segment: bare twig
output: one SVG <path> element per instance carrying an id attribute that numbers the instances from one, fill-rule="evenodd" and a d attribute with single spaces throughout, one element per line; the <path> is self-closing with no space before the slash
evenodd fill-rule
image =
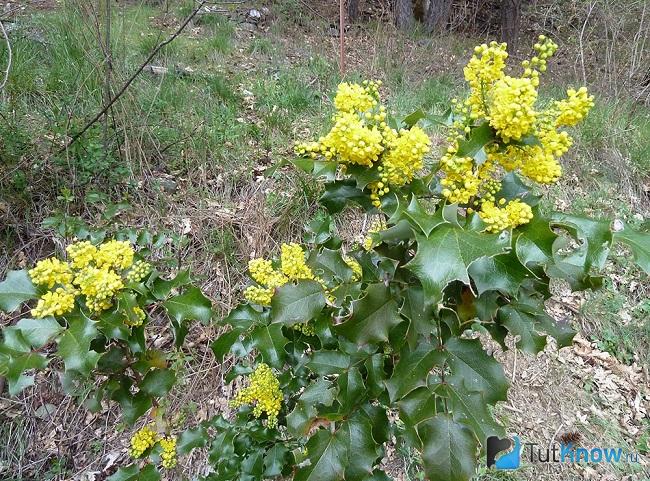
<path id="1" fill-rule="evenodd" d="M 67 150 L 73 144 L 99 120 L 100 120 L 112 106 L 126 91 L 131 84 L 140 74 L 157 54 L 160 50 L 178 37 L 197 14 L 208 0 L 201 0 L 199 4 L 189 16 L 185 20 L 173 35 L 156 46 L 145 60 L 124 84 L 116 94 L 111 99 L 78 133 L 74 135 L 68 143 L 56 153 L 61 153 Z"/>
<path id="2" fill-rule="evenodd" d="M 3 35 L 7 45 L 8 57 L 8 61 L 3 80 L 0 84 L 0 92 L 4 88 L 8 80 L 12 62 L 12 50 L 7 31 L 6 30 L 2 21 L 0 21 L 0 30 Z"/>
<path id="3" fill-rule="evenodd" d="M 340 39 L 340 73 L 341 77 L 345 77 L 345 13 L 345 8 L 346 0 L 339 0 L 340 6 L 340 19 L 339 31 Z"/>

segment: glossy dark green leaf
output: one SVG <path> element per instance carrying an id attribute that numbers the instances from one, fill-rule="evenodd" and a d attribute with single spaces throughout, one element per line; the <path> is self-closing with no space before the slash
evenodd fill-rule
<path id="1" fill-rule="evenodd" d="M 265 314 L 255 309 L 249 304 L 240 304 L 232 310 L 230 312 L 227 316 L 219 321 L 219 325 L 227 325 L 244 330 L 247 329 L 254 324 L 261 323 L 266 324 L 265 318 Z"/>
<path id="2" fill-rule="evenodd" d="M 0 283 L 0 310 L 9 313 L 14 311 L 24 302 L 38 297 L 38 294 L 26 270 L 15 270 L 13 271 L 8 271 L 6 279 Z"/>
<path id="3" fill-rule="evenodd" d="M 6 328 L 5 332 L 9 329 L 14 329 L 18 330 L 29 344 L 36 349 L 41 348 L 61 333 L 65 329 L 52 317 L 48 317 L 40 319 L 22 318 L 13 328 Z"/>
<path id="4" fill-rule="evenodd" d="M 210 321 L 212 316 L 212 302 L 197 288 L 192 286 L 185 289 L 182 295 L 173 296 L 166 300 L 163 305 L 171 317 L 179 323 L 189 320 L 194 320 L 201 321 L 206 323 Z"/>
<path id="5" fill-rule="evenodd" d="M 415 196 L 412 196 L 411 201 L 404 213 L 405 217 L 427 237 L 437 227 L 442 224 L 449 222 L 449 219 L 453 219 L 457 210 L 457 205 L 453 204 L 440 207 L 434 213 L 430 213 Z"/>
<path id="6" fill-rule="evenodd" d="M 340 405 L 340 413 L 347 414 L 351 412 L 355 406 L 364 401 L 366 389 L 359 368 L 355 367 L 351 367 L 350 369 L 342 373 L 337 379 L 338 393 L 337 398 L 336 398 Z"/>
<path id="7" fill-rule="evenodd" d="M 199 427 L 184 430 L 178 439 L 177 450 L 179 455 L 185 455 L 189 453 L 194 449 L 204 447 L 207 443 L 209 435 L 207 429 L 202 426 L 197 426 Z"/>
<path id="8" fill-rule="evenodd" d="M 9 351 L 0 346 L 0 375 L 6 377 L 8 385 L 9 394 L 14 397 L 25 388 L 34 385 L 34 376 L 25 374 L 25 372 L 34 369 L 43 369 L 47 366 L 48 362 L 45 356 L 39 353 L 30 351 L 24 352 Z"/>
<path id="9" fill-rule="evenodd" d="M 487 145 L 494 141 L 495 137 L 495 133 L 487 121 L 478 126 L 473 128 L 469 134 L 469 138 L 459 141 L 457 155 L 459 157 L 470 157 L 477 160 L 478 165 L 482 164 L 485 160 L 480 154 Z"/>
<path id="10" fill-rule="evenodd" d="M 441 367 L 446 359 L 446 352 L 438 348 L 434 345 L 428 342 L 421 342 L 414 351 L 406 347 L 401 351 L 399 359 L 391 377 L 386 383 L 391 401 L 395 401 L 405 396 L 417 388 L 422 386 L 426 386 L 429 372 L 435 367 Z"/>
<path id="11" fill-rule="evenodd" d="M 426 114 L 422 109 L 418 109 L 407 116 L 401 122 L 409 129 L 415 125 L 419 121 L 426 118 Z"/>
<path id="12" fill-rule="evenodd" d="M 591 219 L 559 213 L 554 213 L 552 217 L 552 222 L 554 226 L 558 226 L 563 228 L 570 232 L 582 244 L 580 249 L 583 259 L 580 265 L 584 265 L 585 272 L 588 272 L 591 267 L 602 269 L 609 253 L 613 237 L 609 222 L 605 221 Z"/>
<path id="13" fill-rule="evenodd" d="M 389 288 L 383 284 L 370 284 L 367 289 L 367 294 L 362 298 L 352 302 L 352 314 L 348 320 L 335 326 L 334 330 L 357 344 L 365 344 L 371 342 L 379 342 L 388 340 L 388 335 L 391 328 L 403 321 L 399 315 L 397 302 L 391 294 Z"/>
<path id="14" fill-rule="evenodd" d="M 190 283 L 190 277 L 189 270 L 181 270 L 173 278 L 168 280 L 158 277 L 154 278 L 148 283 L 152 294 L 158 299 L 166 299 L 174 289 L 177 289 Z"/>
<path id="15" fill-rule="evenodd" d="M 214 341 L 211 344 L 211 348 L 218 362 L 222 362 L 226 354 L 230 352 L 234 344 L 240 341 L 240 337 L 244 329 L 240 328 L 234 328 L 229 331 L 222 334 Z"/>
<path id="16" fill-rule="evenodd" d="M 310 280 L 299 280 L 296 285 L 289 283 L 277 288 L 272 300 L 272 322 L 288 325 L 305 322 L 314 319 L 326 304 L 323 288 L 318 282 Z"/>
<path id="17" fill-rule="evenodd" d="M 264 477 L 276 477 L 281 475 L 284 467 L 287 462 L 289 452 L 287 447 L 281 443 L 277 443 L 267 450 L 264 456 Z"/>
<path id="18" fill-rule="evenodd" d="M 339 212 L 347 205 L 351 202 L 357 203 L 367 210 L 371 209 L 372 205 L 370 201 L 369 196 L 356 186 L 355 180 L 351 179 L 331 182 L 325 185 L 325 191 L 319 201 L 332 214 Z"/>
<path id="19" fill-rule="evenodd" d="M 435 305 L 442 300 L 442 292 L 449 283 L 457 280 L 469 285 L 468 268 L 473 262 L 482 257 L 489 257 L 501 253 L 509 244 L 509 239 L 506 235 L 484 234 L 466 230 L 446 224 L 440 226 L 433 231 L 429 237 L 416 235 L 418 246 L 416 256 L 406 266 L 419 278 L 424 290 L 427 305 Z"/>
<path id="20" fill-rule="evenodd" d="M 314 251 L 310 256 L 307 263 L 312 269 L 315 275 L 329 282 L 334 280 L 338 281 L 337 283 L 350 281 L 352 277 L 353 272 L 341 255 L 340 251 L 323 248 L 320 252 Z"/>
<path id="21" fill-rule="evenodd" d="M 467 426 L 454 420 L 450 414 L 439 414 L 433 418 L 422 422 L 418 427 L 418 432 L 423 443 L 422 456 L 425 473 L 428 479 L 439 481 L 469 481 L 475 474 L 477 442 L 473 433 Z"/>
<path id="22" fill-rule="evenodd" d="M 478 259 L 470 265 L 468 271 L 470 276 L 474 282 L 479 295 L 490 290 L 497 290 L 510 296 L 516 296 L 519 288 L 526 278 L 532 277 L 532 273 L 525 267 L 520 262 L 516 255 L 512 252 L 505 254 L 501 254 L 490 257 L 485 257 Z"/>
<path id="23" fill-rule="evenodd" d="M 96 322 L 90 319 L 81 312 L 75 315 L 70 315 L 66 317 L 68 324 L 68 329 L 60 336 L 57 354 L 64 360 L 65 370 L 76 371 L 87 376 L 96 365 L 99 358 L 100 354 L 91 349 L 91 343 L 99 333 L 96 327 Z"/>
<path id="24" fill-rule="evenodd" d="M 533 264 L 540 264 L 544 265 L 552 259 L 553 255 L 553 245 L 558 236 L 552 231 L 549 225 L 549 220 L 543 218 L 537 209 L 533 209 L 534 218 L 527 224 L 525 224 L 517 229 L 518 233 L 515 243 L 515 252 L 521 263 L 526 266 Z"/>
<path id="25" fill-rule="evenodd" d="M 544 349 L 546 342 L 546 336 L 540 335 L 536 330 L 535 321 L 535 317 L 507 305 L 500 308 L 498 315 L 501 324 L 507 328 L 511 335 L 518 337 L 516 344 L 517 348 L 525 352 L 536 354 Z"/>
<path id="26" fill-rule="evenodd" d="M 309 440 L 306 446 L 310 463 L 300 467 L 296 470 L 293 481 L 338 481 L 343 479 L 345 470 L 349 463 L 349 454 L 348 449 L 349 441 L 347 432 L 337 431 L 333 433 L 326 430 L 318 430 Z"/>
<path id="27" fill-rule="evenodd" d="M 520 176 L 513 172 L 509 172 L 501 179 L 501 188 L 495 195 L 495 199 L 505 199 L 509 201 L 515 199 L 521 200 L 532 206 L 538 205 L 541 196 L 536 196 L 531 193 L 529 187 L 521 180 Z"/>
<path id="28" fill-rule="evenodd" d="M 148 372 L 139 385 L 140 390 L 154 397 L 161 397 L 166 395 L 172 388 L 176 381 L 176 375 L 171 369 L 155 369 Z"/>
<path id="29" fill-rule="evenodd" d="M 327 351 L 323 350 L 314 352 L 307 363 L 307 367 L 316 374 L 321 375 L 340 374 L 349 368 L 351 363 L 350 355 L 339 351 Z"/>
<path id="30" fill-rule="evenodd" d="M 614 240 L 625 244 L 630 247 L 637 263 L 647 274 L 650 274 L 650 233 L 636 231 L 628 227 L 624 227 L 624 229 L 614 233 Z"/>
<path id="31" fill-rule="evenodd" d="M 377 443 L 373 437 L 372 432 L 372 427 L 369 419 L 358 411 L 343 423 L 340 429 L 345 430 L 349 445 L 348 450 L 349 454 L 348 463 L 345 469 L 344 479 L 347 481 L 364 481 L 367 477 L 372 475 L 374 466 L 379 456 L 380 452 Z"/>
<path id="32" fill-rule="evenodd" d="M 321 379 L 306 387 L 300 396 L 293 410 L 287 417 L 287 428 L 290 434 L 297 437 L 306 435 L 310 428 L 313 422 L 318 416 L 317 405 L 331 406 L 333 402 L 335 394 L 335 389 L 331 382 Z"/>
<path id="33" fill-rule="evenodd" d="M 453 415 L 454 420 L 469 425 L 483 445 L 488 436 L 498 436 L 503 437 L 505 434 L 505 430 L 494 418 L 490 410 L 481 393 L 470 391 L 465 388 L 464 383 L 450 382 L 435 391 L 444 396 L 448 399 L 448 405 Z"/>
<path id="34" fill-rule="evenodd" d="M 282 324 L 271 324 L 267 326 L 260 326 L 253 330 L 250 336 L 253 342 L 253 346 L 258 349 L 264 362 L 270 366 L 277 368 L 282 368 L 287 356 L 284 347 L 288 341 L 282 333 Z"/>
<path id="35" fill-rule="evenodd" d="M 482 392 L 486 402 L 493 404 L 498 401 L 505 401 L 509 384 L 502 367 L 494 358 L 486 353 L 478 339 L 464 339 L 452 337 L 445 344 L 445 350 L 447 354 L 447 361 L 451 374 L 448 381 L 458 384 L 464 381 L 464 386 L 471 391 Z"/>
<path id="36" fill-rule="evenodd" d="M 152 407 L 152 400 L 150 396 L 142 392 L 140 392 L 134 395 L 127 388 L 121 388 L 112 394 L 112 399 L 118 402 L 122 410 L 122 416 L 126 424 L 132 425 Z"/>

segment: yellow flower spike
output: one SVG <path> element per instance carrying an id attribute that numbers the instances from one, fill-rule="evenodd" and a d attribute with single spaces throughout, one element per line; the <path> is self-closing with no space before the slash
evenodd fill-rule
<path id="1" fill-rule="evenodd" d="M 248 286 L 244 292 L 244 296 L 249 302 L 263 306 L 270 306 L 273 297 L 274 289 L 270 288 L 266 288 L 257 286 Z"/>
<path id="2" fill-rule="evenodd" d="M 529 222 L 533 217 L 532 209 L 529 205 L 517 199 L 515 199 L 500 207 L 495 205 L 494 201 L 487 201 L 483 203 L 479 212 L 479 216 L 487 225 L 487 232 L 497 233 L 510 228 L 514 228 L 518 226 Z"/>
<path id="3" fill-rule="evenodd" d="M 87 266 L 78 272 L 74 280 L 74 284 L 78 286 L 80 291 L 86 298 L 86 304 L 89 309 L 95 312 L 100 312 L 113 306 L 111 300 L 119 290 L 121 290 L 124 286 L 122 279 L 116 272 L 110 269 Z"/>
<path id="4" fill-rule="evenodd" d="M 248 378 L 248 386 L 240 390 L 230 404 L 234 408 L 238 408 L 245 404 L 253 405 L 253 414 L 257 419 L 264 413 L 266 414 L 268 427 L 272 428 L 277 426 L 277 417 L 280 411 L 283 399 L 283 395 L 278 380 L 269 366 L 264 363 L 259 363 L 255 370 Z"/>
<path id="5" fill-rule="evenodd" d="M 376 91 L 376 88 L 369 85 L 363 86 L 353 83 L 342 82 L 338 87 L 337 93 L 334 100 L 334 107 L 340 112 L 364 112 L 373 108 L 377 102 L 373 95 Z"/>
<path id="6" fill-rule="evenodd" d="M 177 457 L 176 448 L 177 442 L 175 436 L 161 436 L 158 441 L 162 449 L 161 458 L 162 462 L 162 466 L 167 469 L 173 469 L 177 464 Z"/>
<path id="7" fill-rule="evenodd" d="M 76 291 L 70 286 L 57 288 L 55 291 L 50 291 L 46 293 L 39 299 L 36 307 L 31 310 L 31 315 L 35 318 L 42 318 L 53 315 L 60 316 L 73 310 L 75 301 Z"/>
<path id="8" fill-rule="evenodd" d="M 79 269 L 83 268 L 93 262 L 97 253 L 97 248 L 88 241 L 81 241 L 72 244 L 67 247 L 66 250 L 70 259 L 72 267 Z"/>
<path id="9" fill-rule="evenodd" d="M 137 260 L 131 267 L 131 268 L 125 277 L 128 282 L 139 282 L 146 277 L 146 275 L 150 273 L 152 268 L 150 264 L 141 260 Z"/>
<path id="10" fill-rule="evenodd" d="M 574 126 L 583 120 L 594 105 L 594 97 L 590 95 L 584 86 L 578 90 L 570 89 L 567 92 L 567 99 L 555 102 L 554 107 L 556 114 L 555 127 L 565 126 Z"/>
<path id="11" fill-rule="evenodd" d="M 120 270 L 128 269 L 132 265 L 134 256 L 134 251 L 129 241 L 122 241 L 112 240 L 102 244 L 98 249 L 94 257 L 94 260 L 97 267 L 108 267 Z"/>
<path id="12" fill-rule="evenodd" d="M 515 78 L 507 76 L 495 83 L 489 103 L 490 115 L 490 125 L 494 127 L 505 141 L 518 140 L 530 132 L 533 127 L 536 117 L 534 107 L 537 97 L 537 92 L 530 78 Z"/>
<path id="13" fill-rule="evenodd" d="M 130 441 L 131 447 L 129 451 L 130 456 L 136 459 L 140 458 L 145 452 L 156 444 L 157 438 L 156 432 L 147 425 L 136 432 L 132 437 Z"/>
<path id="14" fill-rule="evenodd" d="M 306 265 L 305 258 L 305 254 L 301 246 L 295 243 L 291 243 L 289 244 L 282 244 L 281 251 L 281 266 L 282 272 L 289 280 L 310 279 L 314 279 L 315 277 L 310 267 Z"/>
<path id="15" fill-rule="evenodd" d="M 73 274 L 69 264 L 53 257 L 39 261 L 34 268 L 28 271 L 29 276 L 34 284 L 46 286 L 51 289 L 55 284 L 68 285 L 73 281 Z"/>

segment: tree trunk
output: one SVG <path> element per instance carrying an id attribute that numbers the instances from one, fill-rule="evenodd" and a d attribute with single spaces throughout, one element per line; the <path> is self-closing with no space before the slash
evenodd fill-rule
<path id="1" fill-rule="evenodd" d="M 359 0 L 347 0 L 347 15 L 349 22 L 355 22 L 358 20 L 359 12 Z"/>
<path id="2" fill-rule="evenodd" d="M 413 9 L 412 0 L 394 0 L 394 13 L 396 26 L 401 29 L 408 29 L 412 27 L 414 23 L 414 16 Z"/>
<path id="3" fill-rule="evenodd" d="M 428 33 L 441 32 L 445 30 L 449 21 L 449 17 L 451 13 L 451 9 L 453 1 L 451 0 L 430 0 L 426 12 L 424 23 L 425 23 L 425 27 Z"/>
<path id="4" fill-rule="evenodd" d="M 507 43 L 510 51 L 514 53 L 516 50 L 520 26 L 521 8 L 521 0 L 502 0 L 501 9 L 501 37 L 502 41 Z"/>

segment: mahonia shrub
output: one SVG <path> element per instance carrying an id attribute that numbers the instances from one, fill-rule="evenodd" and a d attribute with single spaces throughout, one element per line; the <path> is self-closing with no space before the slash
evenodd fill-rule
<path id="1" fill-rule="evenodd" d="M 615 240 L 629 245 L 643 269 L 650 272 L 649 235 L 630 230 L 621 223 L 541 211 L 535 185 L 556 182 L 562 174 L 560 160 L 572 144 L 568 129 L 582 121 L 594 103 L 585 88 L 567 91 L 567 98 L 541 105 L 537 97 L 540 80 L 557 46 L 546 37 L 540 37 L 533 58 L 522 63 L 520 75 L 506 74 L 507 46 L 495 43 L 477 47 L 464 72 L 470 89 L 467 98 L 454 100 L 448 113 L 437 117 L 419 110 L 403 119 L 390 118 L 380 98 L 380 82 L 342 83 L 335 95 L 331 131 L 317 140 L 297 143 L 295 166 L 325 182 L 321 203 L 328 212 L 307 225 L 304 248 L 282 245 L 280 259 L 253 259 L 249 264 L 251 283 L 244 293 L 246 300 L 220 322 L 231 328 L 211 345 L 219 359 L 231 354 L 237 359 L 226 380 L 240 379 L 240 388 L 230 405 L 240 409 L 232 422 L 219 417 L 184 432 L 179 441 L 180 451 L 206 446 L 213 471 L 205 480 L 289 478 L 300 481 L 389 480 L 380 465 L 388 442 L 394 439 L 421 453 L 425 478 L 438 481 L 471 479 L 488 436 L 504 436 L 505 427 L 492 416 L 493 405 L 506 399 L 509 384 L 501 366 L 482 344 L 489 336 L 506 350 L 506 337 L 513 336 L 518 349 L 537 354 L 552 336 L 560 348 L 571 344 L 574 331 L 544 313 L 551 278 L 564 279 L 576 290 L 599 287 L 599 273 Z M 360 245 L 346 245 L 337 234 L 333 215 L 354 205 L 375 218 Z M 439 160 L 430 157 L 431 141 L 423 128 L 436 122 L 447 128 L 447 145 Z"/>
<path id="2" fill-rule="evenodd" d="M 140 461 L 120 469 L 111 480 L 160 479 L 159 467 L 174 467 L 177 458 L 199 448 L 205 450 L 211 469 L 200 480 L 259 480 L 279 477 L 299 481 L 365 481 L 390 479 L 380 468 L 388 443 L 395 440 L 420 453 L 425 478 L 438 481 L 471 479 L 488 436 L 503 436 L 506 428 L 492 416 L 493 405 L 506 400 L 509 384 L 501 366 L 482 344 L 490 337 L 506 350 L 508 335 L 523 352 L 538 353 L 552 336 L 560 348 L 571 344 L 574 331 L 544 313 L 552 279 L 562 279 L 577 291 L 601 286 L 600 274 L 615 240 L 628 246 L 645 272 L 650 272 L 650 236 L 613 222 L 541 210 L 534 186 L 556 182 L 562 174 L 559 160 L 572 144 L 568 130 L 586 116 L 594 101 L 584 88 L 567 91 L 567 98 L 540 106 L 537 86 L 557 45 L 541 36 L 533 58 L 523 63 L 520 76 L 506 75 L 507 53 L 504 43 L 478 46 L 464 71 L 470 89 L 466 99 L 454 101 L 448 113 L 438 117 L 420 110 L 402 119 L 393 118 L 382 103 L 379 82 L 341 83 L 333 101 L 335 109 L 330 132 L 315 141 L 297 143 L 295 165 L 325 184 L 320 202 L 326 211 L 306 226 L 305 245 L 283 244 L 279 257 L 254 259 L 249 262 L 250 284 L 242 295 L 246 299 L 217 324 L 228 328 L 210 345 L 218 360 L 231 359 L 225 381 L 236 381 L 231 416 L 218 415 L 173 436 L 162 421 L 142 427 L 131 440 L 130 455 Z M 42 360 L 28 367 L 40 367 L 48 360 L 31 350 L 47 344 L 53 336 L 90 325 L 103 345 L 121 346 L 122 352 L 94 350 L 90 360 L 111 359 L 120 373 L 159 367 L 147 365 L 147 349 L 129 336 L 123 346 L 116 332 L 144 332 L 124 310 L 162 302 L 176 324 L 199 316 L 195 290 L 164 300 L 175 282 L 149 278 L 135 286 L 126 279 L 132 270 L 117 247 L 107 247 L 110 260 L 48 262 L 34 272 L 44 290 L 33 314 L 47 316 L 4 329 L 0 366 L 13 377 L 13 387 L 30 383 L 13 370 L 6 356 Z M 375 217 L 361 244 L 348 245 L 338 236 L 334 216 L 346 208 L 356 208 Z M 12 273 L 0 287 L 1 308 L 13 310 L 38 294 L 28 273 Z M 431 157 L 431 144 L 425 128 L 437 122 L 448 130 L 447 145 L 439 160 Z M 146 386 L 147 373 L 142 381 L 126 381 L 129 399 L 166 392 Z M 141 416 L 149 405 L 135 407 L 122 400 L 124 411 Z M 56 329 L 54 335 L 36 335 L 42 320 Z M 144 303 L 119 302 L 124 290 Z M 101 327 L 110 313 L 119 331 Z M 95 269 L 104 270 L 101 287 L 93 284 Z M 84 246 L 71 250 L 83 258 Z M 96 370 L 94 360 L 84 373 Z"/>
<path id="3" fill-rule="evenodd" d="M 158 336 L 163 328 L 173 335 L 176 348 L 181 346 L 188 331 L 188 322 L 194 320 L 209 321 L 212 315 L 211 302 L 191 283 L 188 270 L 182 270 L 168 280 L 137 252 L 131 241 L 113 239 L 94 244 L 87 239 L 68 244 L 63 255 L 43 259 L 30 269 L 9 272 L 5 281 L 0 284 L 0 309 L 19 319 L 14 325 L 3 328 L 0 346 L 0 375 L 6 377 L 10 394 L 15 395 L 35 382 L 32 370 L 45 369 L 51 362 L 55 368 L 63 366 L 62 385 L 66 392 L 84 399 L 85 405 L 92 410 L 101 410 L 102 401 L 114 400 L 121 406 L 124 422 L 132 424 L 153 407 L 158 407 L 156 418 L 160 418 L 164 411 L 161 400 L 176 383 L 176 374 L 169 366 L 169 358 L 173 351 L 165 352 L 155 348 L 149 335 L 152 328 Z M 131 452 L 139 457 L 153 445 L 160 446 L 163 466 L 172 467 L 175 463 L 175 438 L 161 433 L 149 437 L 145 431 L 134 438 Z M 32 304 L 32 309 L 25 309 L 25 304 Z"/>

